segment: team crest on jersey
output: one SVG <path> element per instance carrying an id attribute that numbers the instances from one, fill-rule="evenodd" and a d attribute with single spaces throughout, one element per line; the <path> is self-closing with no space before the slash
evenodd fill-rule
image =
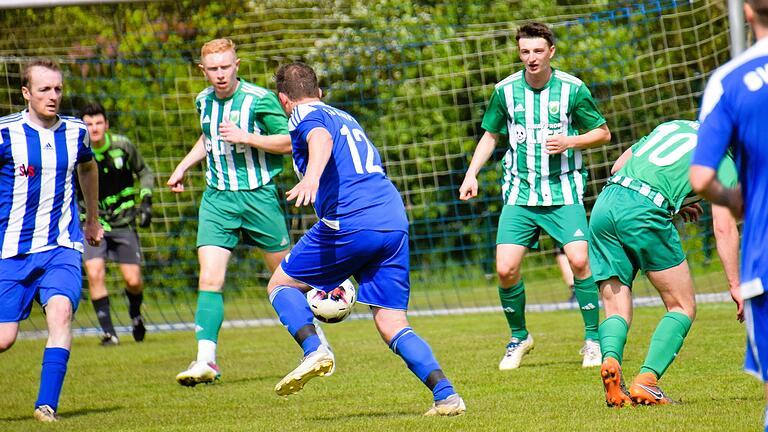
<path id="1" fill-rule="evenodd" d="M 525 127 L 519 124 L 515 124 L 515 136 L 517 143 L 522 143 L 526 141 L 527 135 Z"/>
<path id="2" fill-rule="evenodd" d="M 239 123 L 240 117 L 240 112 L 238 111 L 231 111 L 229 115 L 229 120 L 234 123 Z"/>
<path id="3" fill-rule="evenodd" d="M 560 103 L 557 101 L 550 101 L 548 105 L 549 113 L 553 115 L 557 114 L 559 111 Z"/>

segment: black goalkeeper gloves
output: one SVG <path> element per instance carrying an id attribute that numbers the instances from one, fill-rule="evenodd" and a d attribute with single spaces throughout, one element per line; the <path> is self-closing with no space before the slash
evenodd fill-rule
<path id="1" fill-rule="evenodd" d="M 139 227 L 144 228 L 148 227 L 151 223 L 152 215 L 152 199 L 151 195 L 146 195 L 142 200 L 139 209 Z"/>

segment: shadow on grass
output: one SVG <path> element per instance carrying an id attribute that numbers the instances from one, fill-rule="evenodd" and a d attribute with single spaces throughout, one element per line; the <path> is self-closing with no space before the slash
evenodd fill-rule
<path id="1" fill-rule="evenodd" d="M 67 410 L 60 416 L 60 420 L 64 420 L 91 414 L 101 414 L 121 410 L 125 407 L 119 406 L 111 406 L 113 407 L 91 408 L 75 410 Z M 29 415 L 13 417 L 0 417 L 0 422 L 17 422 L 33 420 L 34 419 L 32 411 L 30 411 Z"/>
<path id="2" fill-rule="evenodd" d="M 341 419 L 372 418 L 411 418 L 420 416 L 411 411 L 399 411 L 377 412 L 365 411 L 367 412 L 349 413 L 330 412 L 326 415 L 308 416 L 307 419 L 321 421 L 335 421 Z"/>

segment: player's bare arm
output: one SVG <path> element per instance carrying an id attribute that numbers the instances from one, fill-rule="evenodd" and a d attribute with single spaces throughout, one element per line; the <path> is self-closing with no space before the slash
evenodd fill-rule
<path id="1" fill-rule="evenodd" d="M 569 149 L 586 149 L 605 144 L 610 142 L 611 134 L 606 124 L 602 125 L 583 134 L 573 136 L 553 135 L 547 138 L 546 145 L 546 149 L 549 154 L 559 154 L 564 152 Z"/>
<path id="2" fill-rule="evenodd" d="M 484 164 L 491 156 L 499 140 L 500 135 L 486 131 L 479 141 L 472 158 L 471 162 L 461 186 L 459 190 L 459 198 L 462 200 L 468 200 L 478 195 L 478 186 L 477 175 Z"/>
<path id="3" fill-rule="evenodd" d="M 737 307 L 737 320 L 742 323 L 744 319 L 743 304 L 743 300 L 740 293 L 739 272 L 739 235 L 736 220 L 727 207 L 716 205 L 712 205 L 712 221 L 718 255 L 722 264 L 728 283 L 731 296 Z"/>
<path id="4" fill-rule="evenodd" d="M 614 163 L 610 171 L 611 175 L 616 174 L 633 155 L 631 147 L 622 153 L 622 154 Z"/>
<path id="5" fill-rule="evenodd" d="M 266 135 L 260 135 L 249 133 L 239 127 L 234 123 L 226 119 L 219 125 L 219 134 L 221 138 L 230 143 L 234 143 L 245 144 L 265 151 L 266 152 L 276 154 L 290 154 L 292 150 L 290 134 Z"/>
<path id="6" fill-rule="evenodd" d="M 103 236 L 103 229 L 98 220 L 98 167 L 94 159 L 84 163 L 78 164 L 78 176 L 86 207 L 86 217 L 84 233 L 86 241 L 91 245 L 95 246 L 99 244 Z"/>
<path id="7" fill-rule="evenodd" d="M 177 166 L 171 175 L 167 183 L 171 191 L 176 193 L 180 193 L 184 191 L 184 183 L 185 174 L 188 169 L 201 161 L 205 158 L 207 153 L 205 148 L 204 141 L 205 137 L 201 133 L 201 135 L 193 147 L 190 151 Z"/>
<path id="8" fill-rule="evenodd" d="M 690 183 L 695 192 L 712 203 L 729 208 L 732 214 L 736 218 L 740 218 L 743 214 L 743 204 L 741 191 L 739 185 L 735 188 L 727 188 L 717 179 L 715 170 L 709 167 L 698 165 L 692 165 L 689 174 Z"/>
<path id="9" fill-rule="evenodd" d="M 309 152 L 309 156 L 306 171 L 301 181 L 293 188 L 286 193 L 286 197 L 288 201 L 296 200 L 295 205 L 297 207 L 309 205 L 315 202 L 321 176 L 329 160 L 332 153 L 333 142 L 330 133 L 326 130 L 322 128 L 315 128 L 307 135 L 307 141 Z"/>

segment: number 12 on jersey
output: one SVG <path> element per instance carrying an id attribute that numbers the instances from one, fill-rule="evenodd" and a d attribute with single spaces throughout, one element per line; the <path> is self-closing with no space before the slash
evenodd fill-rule
<path id="1" fill-rule="evenodd" d="M 350 129 L 346 124 L 339 131 L 346 139 L 348 147 L 349 148 L 356 173 L 360 174 L 371 173 L 383 173 L 383 167 L 374 163 L 375 150 L 372 144 L 367 138 L 364 132 L 358 128 Z M 366 153 L 365 162 L 365 170 L 363 167 L 358 144 L 363 145 Z"/>

